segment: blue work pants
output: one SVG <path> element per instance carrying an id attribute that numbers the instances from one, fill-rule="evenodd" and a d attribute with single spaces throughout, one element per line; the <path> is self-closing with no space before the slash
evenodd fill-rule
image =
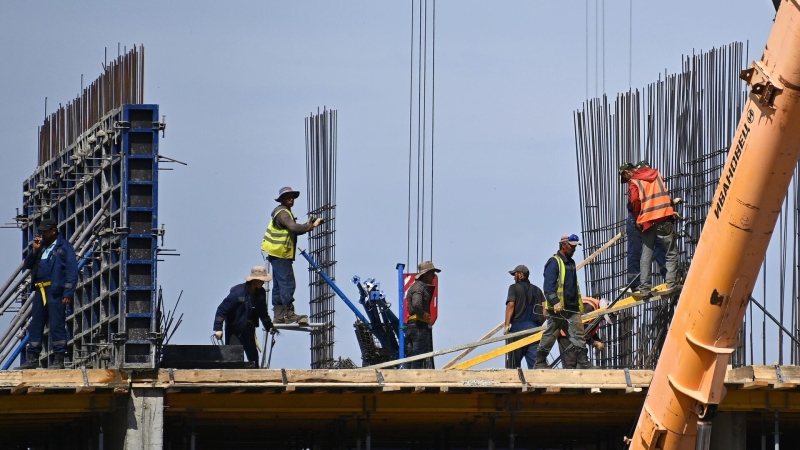
<path id="1" fill-rule="evenodd" d="M 34 287 L 34 297 L 32 300 L 32 307 L 31 318 L 28 329 L 29 335 L 29 339 L 26 352 L 37 355 L 41 352 L 44 328 L 46 323 L 49 323 L 49 335 L 53 353 L 66 353 L 67 349 L 66 345 L 68 338 L 65 321 L 66 317 L 66 308 L 62 301 L 62 297 L 53 295 L 49 287 L 44 289 L 47 300 L 46 306 L 43 303 L 40 290 Z"/>
<path id="2" fill-rule="evenodd" d="M 415 356 L 433 351 L 432 332 L 431 326 L 427 323 L 415 320 L 411 320 L 406 324 L 405 333 L 406 357 Z M 413 369 L 435 369 L 433 358 L 425 358 L 425 359 L 414 361 L 406 364 L 406 368 Z"/>
<path id="3" fill-rule="evenodd" d="M 293 304 L 296 285 L 293 267 L 293 261 L 289 259 L 275 258 L 270 258 L 273 278 L 272 301 L 272 306 L 289 306 Z"/>
<path id="4" fill-rule="evenodd" d="M 627 266 L 628 284 L 640 273 L 640 266 L 642 251 L 642 238 L 641 233 L 636 226 L 636 222 L 632 214 L 629 212 L 626 222 L 626 232 L 628 243 Z M 661 239 L 657 239 L 654 248 L 654 258 L 659 266 L 662 277 L 666 277 L 666 257 L 664 248 Z M 631 289 L 637 288 L 641 282 L 641 278 L 632 284 Z"/>
<path id="5" fill-rule="evenodd" d="M 252 322 L 248 321 L 243 331 L 239 332 L 234 332 L 226 328 L 225 341 L 226 345 L 241 345 L 248 361 L 253 361 L 258 362 L 258 358 L 259 354 L 257 345 L 256 328 Z"/>
<path id="6" fill-rule="evenodd" d="M 536 355 L 539 345 L 539 341 L 522 347 L 512 352 L 513 358 L 513 368 L 520 368 L 522 363 L 523 358 L 525 359 L 529 370 L 533 368 L 536 360 Z M 512 323 L 509 332 L 512 333 L 534 328 L 538 325 L 531 321 L 520 321 Z M 513 342 L 523 338 L 516 338 L 510 342 Z M 523 337 L 527 338 L 528 336 Z"/>

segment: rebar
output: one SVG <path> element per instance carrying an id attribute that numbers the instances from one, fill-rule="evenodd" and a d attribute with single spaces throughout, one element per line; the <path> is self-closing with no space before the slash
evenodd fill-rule
<path id="1" fill-rule="evenodd" d="M 313 258 L 332 280 L 335 280 L 335 230 L 337 147 L 337 111 L 324 108 L 322 112 L 318 112 L 305 119 L 307 198 L 309 221 L 319 218 L 324 222 L 308 234 L 308 253 Z M 310 308 L 310 321 L 314 323 L 324 323 L 322 327 L 314 328 L 311 332 L 311 369 L 331 368 L 335 363 L 333 353 L 335 339 L 334 335 L 335 295 L 332 289 L 315 271 L 309 270 Z"/>

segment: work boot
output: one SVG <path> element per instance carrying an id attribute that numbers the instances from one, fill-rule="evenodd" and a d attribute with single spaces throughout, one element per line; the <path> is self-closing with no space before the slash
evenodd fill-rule
<path id="1" fill-rule="evenodd" d="M 580 348 L 576 350 L 577 358 L 577 364 L 576 369 L 593 369 L 592 365 L 588 358 L 588 351 L 586 347 Z"/>
<path id="2" fill-rule="evenodd" d="M 543 352 L 539 351 L 536 356 L 536 361 L 534 366 L 533 369 L 550 369 L 549 365 L 547 361 L 548 353 Z"/>
<path id="3" fill-rule="evenodd" d="M 53 356 L 53 360 L 51 364 L 49 366 L 50 369 L 64 369 L 64 361 L 65 355 L 62 353 L 55 353 Z"/>
<path id="4" fill-rule="evenodd" d="M 18 366 L 16 370 L 26 370 L 35 369 L 39 367 L 39 355 L 31 352 L 28 352 L 26 361 L 22 365 Z"/>
<path id="5" fill-rule="evenodd" d="M 293 323 L 304 324 L 302 325 L 308 324 L 308 315 L 299 315 L 295 313 L 294 306 L 292 305 L 284 308 L 283 322 L 279 323 Z"/>
<path id="6" fill-rule="evenodd" d="M 658 292 L 662 297 L 671 295 L 677 293 L 682 289 L 682 285 L 678 284 L 674 284 L 676 285 L 666 287 L 666 288 L 659 291 Z"/>

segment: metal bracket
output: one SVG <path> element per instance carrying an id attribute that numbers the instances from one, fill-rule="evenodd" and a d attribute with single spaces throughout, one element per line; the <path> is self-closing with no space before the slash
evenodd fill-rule
<path id="1" fill-rule="evenodd" d="M 173 368 L 170 368 L 169 371 L 169 383 L 170 385 L 174 385 L 175 383 L 174 372 Z"/>
<path id="2" fill-rule="evenodd" d="M 775 367 L 777 379 L 778 383 L 782 383 L 781 384 L 785 382 L 784 379 L 780 365 L 775 364 L 777 365 L 773 366 Z"/>
<path id="3" fill-rule="evenodd" d="M 624 368 L 624 373 L 626 381 L 627 387 L 632 387 L 632 382 L 629 369 L 628 368 Z"/>
<path id="4" fill-rule="evenodd" d="M 518 368 L 518 376 L 523 388 L 527 388 L 527 384 L 522 368 Z"/>
<path id="5" fill-rule="evenodd" d="M 162 139 L 165 135 L 166 123 L 166 116 L 162 114 L 162 118 L 161 122 L 153 122 L 153 128 L 156 132 L 161 131 L 162 133 Z"/>
<path id="6" fill-rule="evenodd" d="M 288 378 L 286 372 L 287 371 L 283 368 L 281 368 L 282 381 L 284 385 L 288 385 Z"/>
<path id="7" fill-rule="evenodd" d="M 385 380 L 383 376 L 381 371 L 379 369 L 375 369 L 376 376 L 378 383 L 382 386 L 386 385 L 385 384 Z"/>
<path id="8" fill-rule="evenodd" d="M 772 80 L 760 62 L 754 62 L 750 68 L 740 72 L 740 78 L 746 82 L 751 89 L 751 93 L 755 95 L 759 100 L 761 107 L 773 107 L 775 97 L 783 91 L 783 86 Z"/>
<path id="9" fill-rule="evenodd" d="M 114 121 L 113 128 L 118 129 L 129 129 L 132 127 L 131 126 L 130 122 L 126 121 Z"/>
<path id="10" fill-rule="evenodd" d="M 111 341 L 117 344 L 123 343 L 127 341 L 128 339 L 127 333 L 123 332 L 124 333 L 113 333 L 111 336 Z"/>
<path id="11" fill-rule="evenodd" d="M 83 376 L 84 386 L 89 386 L 88 376 L 86 367 L 85 365 L 81 367 Z"/>
<path id="12" fill-rule="evenodd" d="M 125 235 L 130 234 L 130 228 L 128 227 L 116 227 L 111 230 L 111 234 L 118 235 Z"/>
<path id="13" fill-rule="evenodd" d="M 153 341 L 157 341 L 163 338 L 164 336 L 165 335 L 161 332 L 149 332 L 148 335 L 148 339 Z"/>

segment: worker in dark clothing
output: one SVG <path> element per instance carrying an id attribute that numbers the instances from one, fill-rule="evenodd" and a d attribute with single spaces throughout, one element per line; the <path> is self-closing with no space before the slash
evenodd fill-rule
<path id="1" fill-rule="evenodd" d="M 28 331 L 29 339 L 26 350 L 27 359 L 18 369 L 36 369 L 39 365 L 39 358 L 42 348 L 43 334 L 45 323 L 49 323 L 49 335 L 52 348 L 53 358 L 48 368 L 55 369 L 63 369 L 67 348 L 68 334 L 66 328 L 66 306 L 72 302 L 78 279 L 77 259 L 74 249 L 68 241 L 59 236 L 56 222 L 51 219 L 43 219 L 38 228 L 42 236 L 35 237 L 32 243 L 32 251 L 25 257 L 24 268 L 31 271 L 33 296 L 31 318 Z"/>
<path id="2" fill-rule="evenodd" d="M 562 236 L 559 242 L 559 251 L 549 259 L 545 266 L 544 273 L 544 291 L 548 316 L 547 327 L 541 339 L 537 354 L 535 368 L 549 368 L 547 358 L 551 349 L 556 342 L 559 331 L 563 330 L 573 345 L 577 356 L 577 368 L 582 369 L 591 368 L 584 338 L 584 328 L 581 319 L 583 308 L 575 263 L 572 257 L 577 246 L 580 245 L 578 236 L 574 234 L 567 234 Z"/>
<path id="3" fill-rule="evenodd" d="M 273 278 L 264 267 L 258 266 L 252 268 L 250 275 L 245 278 L 246 282 L 233 287 L 228 295 L 217 308 L 213 328 L 215 337 L 221 341 L 223 337 L 223 323 L 225 323 L 225 329 L 224 336 L 226 345 L 242 345 L 247 359 L 253 368 L 258 360 L 258 352 L 256 330 L 259 318 L 265 329 L 275 333 L 268 311 L 266 299 L 266 291 L 262 286 Z"/>
<path id="4" fill-rule="evenodd" d="M 558 345 L 561 357 L 561 364 L 563 369 L 575 369 L 577 366 L 577 360 L 576 353 L 572 351 L 570 340 L 562 330 L 558 338 Z M 584 296 L 582 299 L 584 307 L 583 313 L 587 314 L 607 305 L 606 301 Z M 587 344 L 591 345 L 598 351 L 602 351 L 605 347 L 605 345 L 598 335 L 599 325 L 585 336 Z"/>
<path id="5" fill-rule="evenodd" d="M 296 250 L 297 236 L 308 232 L 322 223 L 322 219 L 316 219 L 305 224 L 298 224 L 291 210 L 300 193 L 287 186 L 280 189 L 278 196 L 275 200 L 281 204 L 272 211 L 270 221 L 262 242 L 262 250 L 268 254 L 268 259 L 271 265 L 274 278 L 274 283 L 272 293 L 272 304 L 274 308 L 275 323 L 294 323 L 307 324 L 309 318 L 305 315 L 296 315 L 294 305 L 294 294 L 296 286 L 293 268 Z"/>
<path id="6" fill-rule="evenodd" d="M 631 284 L 630 288 L 635 289 L 639 286 L 640 282 L 637 277 L 640 272 L 640 262 L 642 250 L 642 242 L 641 233 L 637 226 L 636 222 L 630 202 L 626 202 L 628 213 L 626 221 L 626 236 L 628 244 L 627 263 L 627 268 L 628 284 Z M 662 277 L 666 277 L 666 257 L 660 237 L 656 242 L 654 249 L 654 258 L 659 267 Z M 620 170 L 636 170 L 643 167 L 649 167 L 649 163 L 643 159 L 635 166 L 631 163 L 624 163 Z M 625 180 L 621 179 L 623 184 L 627 183 Z"/>
<path id="7" fill-rule="evenodd" d="M 514 278 L 515 282 L 509 287 L 506 302 L 504 333 L 511 333 L 531 329 L 541 326 L 543 322 L 543 310 L 545 299 L 541 289 L 529 282 L 529 269 L 524 265 L 519 265 L 509 272 Z M 539 344 L 536 342 L 517 349 L 512 354 L 511 368 L 520 368 L 524 356 L 530 370 L 535 364 L 536 355 Z"/>
<path id="8" fill-rule="evenodd" d="M 408 319 L 405 329 L 406 356 L 410 357 L 433 351 L 432 330 L 430 307 L 433 294 L 433 281 L 440 269 L 436 268 L 430 260 L 418 264 L 418 272 L 415 277 L 416 281 L 411 286 L 406 293 L 408 301 Z M 411 362 L 405 366 L 411 369 L 435 369 L 433 358 L 429 357 L 425 359 Z"/>

